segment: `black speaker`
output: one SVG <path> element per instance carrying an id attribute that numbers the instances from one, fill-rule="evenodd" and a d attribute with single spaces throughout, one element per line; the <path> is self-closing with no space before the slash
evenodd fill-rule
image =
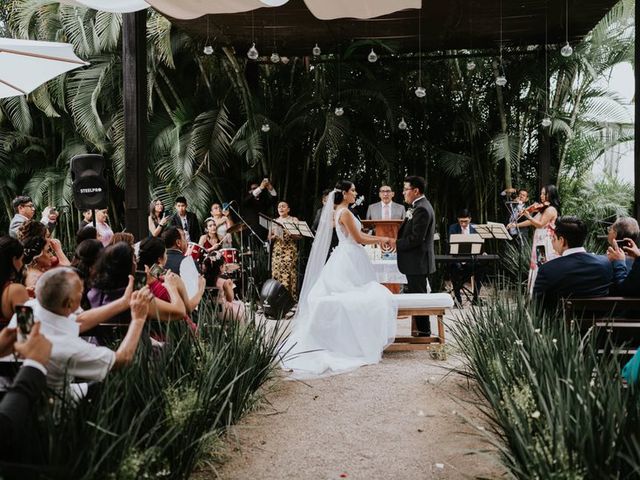
<path id="1" fill-rule="evenodd" d="M 73 157 L 70 163 L 71 173 L 73 184 L 73 192 L 75 207 L 80 210 L 95 209 L 103 209 L 108 207 L 108 200 L 107 181 L 104 175 L 105 163 L 103 156 L 96 154 L 81 154 Z"/>
<path id="2" fill-rule="evenodd" d="M 274 279 L 268 279 L 263 285 L 260 294 L 264 314 L 267 318 L 276 319 L 282 319 L 288 311 L 295 305 L 295 302 L 288 290 L 279 282 Z"/>

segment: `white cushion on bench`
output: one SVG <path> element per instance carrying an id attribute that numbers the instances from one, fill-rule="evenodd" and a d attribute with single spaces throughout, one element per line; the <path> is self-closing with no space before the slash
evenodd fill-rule
<path id="1" fill-rule="evenodd" d="M 398 309 L 434 308 L 450 308 L 454 305 L 452 297 L 447 293 L 429 293 L 425 294 L 415 293 L 409 293 L 405 294 L 398 294 L 394 295 Z"/>

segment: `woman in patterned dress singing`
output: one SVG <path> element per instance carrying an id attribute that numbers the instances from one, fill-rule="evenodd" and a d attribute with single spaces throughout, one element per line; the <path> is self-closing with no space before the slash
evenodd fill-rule
<path id="1" fill-rule="evenodd" d="M 294 299 L 297 299 L 297 287 L 298 279 L 297 274 L 298 252 L 297 242 L 301 236 L 290 234 L 284 229 L 275 223 L 269 235 L 269 239 L 273 241 L 272 248 L 272 277 L 283 285 L 291 294 Z M 278 203 L 277 209 L 279 216 L 275 219 L 279 224 L 293 223 L 297 223 L 298 219 L 290 215 L 290 207 L 286 201 L 282 201 Z"/>

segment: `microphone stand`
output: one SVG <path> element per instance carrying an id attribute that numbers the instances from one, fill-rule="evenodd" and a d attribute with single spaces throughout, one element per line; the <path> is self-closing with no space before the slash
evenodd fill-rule
<path id="1" fill-rule="evenodd" d="M 254 254 L 250 255 L 248 270 L 246 292 L 250 292 L 255 291 L 257 300 L 260 298 L 260 293 L 255 282 L 254 269 L 256 268 Z M 267 252 L 269 254 L 269 243 L 262 240 L 259 236 L 240 214 L 236 209 L 234 209 L 231 202 L 227 206 L 240 220 L 243 225 L 248 229 L 251 235 L 252 235 Z M 270 254 L 268 256 L 268 261 L 267 265 L 269 271 L 270 269 Z M 244 257 L 243 259 L 243 270 L 244 268 Z M 241 249 L 244 247 L 241 243 Z"/>

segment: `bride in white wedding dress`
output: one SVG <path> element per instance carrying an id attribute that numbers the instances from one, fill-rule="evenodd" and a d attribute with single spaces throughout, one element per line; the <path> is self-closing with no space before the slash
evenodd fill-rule
<path id="1" fill-rule="evenodd" d="M 381 358 L 383 349 L 395 339 L 397 307 L 392 293 L 377 281 L 373 267 L 361 244 L 388 244 L 390 238 L 362 234 L 360 221 L 347 209 L 356 200 L 356 187 L 350 181 L 340 181 L 328 196 L 312 248 L 306 270 L 297 310 L 293 320 L 293 329 L 282 350 L 282 367 L 292 371 L 292 378 L 310 378 L 346 372 L 364 365 L 378 363 Z M 334 225 L 340 242 L 325 265 Z"/>

